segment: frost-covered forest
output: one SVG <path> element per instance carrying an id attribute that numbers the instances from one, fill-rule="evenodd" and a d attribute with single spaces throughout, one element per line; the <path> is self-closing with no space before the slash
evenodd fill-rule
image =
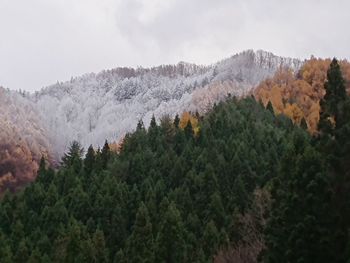
<path id="1" fill-rule="evenodd" d="M 14 100 L 10 109 L 20 112 L 24 107 L 24 114 L 20 114 L 15 120 L 11 120 L 11 125 L 21 130 L 33 129 L 31 136 L 35 140 L 46 137 L 52 146 L 51 153 L 60 155 L 64 152 L 71 141 L 76 140 L 86 147 L 91 143 L 97 147 L 102 145 L 105 139 L 112 141 L 117 141 L 134 128 L 137 122 L 141 119 L 148 124 L 153 114 L 157 119 L 164 115 L 173 116 L 184 111 L 203 112 L 210 108 L 213 104 L 221 100 L 229 93 L 236 96 L 242 96 L 247 94 L 261 81 L 275 72 L 280 67 L 300 68 L 301 62 L 295 59 L 282 58 L 263 51 L 246 51 L 209 66 L 199 66 L 182 62 L 175 65 L 164 65 L 152 68 L 119 68 L 103 71 L 97 74 L 92 73 L 47 87 L 34 94 L 21 93 L 24 98 L 20 98 L 17 104 Z M 40 141 L 39 144 L 45 147 L 47 144 Z M 19 96 L 11 94 L 13 100 Z M 39 126 L 42 130 L 37 133 Z M 32 125 L 26 126 L 29 121 Z"/>

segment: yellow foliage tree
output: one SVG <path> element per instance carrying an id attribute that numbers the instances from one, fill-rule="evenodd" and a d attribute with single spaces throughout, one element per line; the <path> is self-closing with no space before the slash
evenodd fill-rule
<path id="1" fill-rule="evenodd" d="M 186 111 L 187 112 L 183 112 L 180 119 L 179 126 L 182 129 L 184 129 L 189 121 L 190 121 L 195 135 L 197 135 L 199 131 L 198 119 L 194 116 L 190 114 L 190 113 Z"/>
<path id="2" fill-rule="evenodd" d="M 292 121 L 297 124 L 300 124 L 301 121 L 304 116 L 304 115 L 303 111 L 299 108 L 297 104 L 293 103 L 294 104 L 287 103 L 284 110 L 284 114 L 290 118 L 291 118 Z"/>
<path id="3" fill-rule="evenodd" d="M 324 86 L 327 76 L 327 70 L 331 61 L 330 59 L 319 59 L 311 57 L 301 68 L 296 74 L 287 69 L 281 69 L 275 73 L 273 77 L 266 80 L 259 84 L 254 93 L 257 100 L 261 100 L 266 105 L 270 100 L 276 114 L 283 113 L 290 117 L 294 123 L 300 124 L 301 119 L 304 117 L 308 124 L 309 131 L 313 133 L 316 132 L 317 126 L 319 119 L 319 111 L 320 109 L 319 102 L 325 93 Z M 350 94 L 350 63 L 345 60 L 340 62 L 341 67 L 347 86 L 347 90 Z"/>

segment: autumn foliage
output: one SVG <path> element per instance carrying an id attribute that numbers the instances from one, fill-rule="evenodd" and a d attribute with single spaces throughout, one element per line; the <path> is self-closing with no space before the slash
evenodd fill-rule
<path id="1" fill-rule="evenodd" d="M 320 59 L 312 57 L 308 59 L 297 73 L 292 72 L 290 69 L 282 68 L 271 78 L 267 79 L 260 84 L 255 91 L 254 95 L 257 99 L 262 101 L 266 106 L 269 101 L 272 103 L 275 113 L 279 114 L 283 113 L 292 119 L 294 123 L 300 124 L 303 118 L 307 121 L 308 129 L 313 133 L 316 131 L 319 118 L 319 112 L 320 108 L 319 104 L 320 100 L 325 94 L 324 85 L 327 75 L 327 70 L 331 61 L 330 59 Z M 350 63 L 344 60 L 340 62 L 343 75 L 346 81 L 348 94 L 350 91 Z"/>
<path id="2" fill-rule="evenodd" d="M 187 125 L 190 120 L 192 127 L 195 134 L 198 134 L 199 131 L 198 118 L 190 113 L 191 112 L 184 111 L 186 112 L 183 112 L 180 119 L 179 126 L 182 129 L 184 129 Z"/>

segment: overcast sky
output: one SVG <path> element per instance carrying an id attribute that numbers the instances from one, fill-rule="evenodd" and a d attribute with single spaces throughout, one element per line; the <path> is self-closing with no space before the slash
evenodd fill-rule
<path id="1" fill-rule="evenodd" d="M 262 49 L 284 56 L 307 58 L 312 54 L 319 57 L 329 57 L 350 58 L 350 0 L 296 0 L 292 1 L 270 0 L 29 0 L 0 0 L 0 86 L 31 91 L 37 90 L 47 85 L 89 72 L 98 72 L 102 70 L 119 66 L 149 66 L 184 61 L 205 64 L 212 63 L 246 49 Z"/>

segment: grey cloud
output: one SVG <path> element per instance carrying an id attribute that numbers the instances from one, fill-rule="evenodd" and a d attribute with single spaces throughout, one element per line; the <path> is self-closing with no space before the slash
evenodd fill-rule
<path id="1" fill-rule="evenodd" d="M 279 55 L 306 58 L 312 54 L 316 56 L 350 58 L 350 33 L 347 28 L 350 3 L 346 0 L 311 0 L 307 1 L 253 0 L 76 0 L 72 1 L 64 0 L 0 0 L 0 85 L 15 89 L 36 90 L 46 85 L 88 72 L 119 66 L 147 66 L 168 63 L 175 63 L 181 60 L 207 64 L 248 48 L 269 50 Z"/>

